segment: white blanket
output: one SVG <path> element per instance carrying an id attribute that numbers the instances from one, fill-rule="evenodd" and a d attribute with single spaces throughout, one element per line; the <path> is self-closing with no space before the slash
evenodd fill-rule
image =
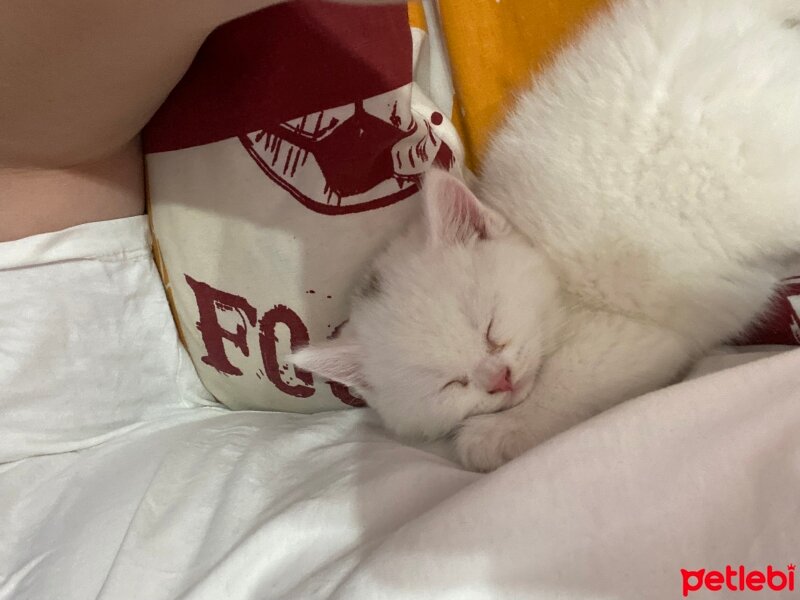
<path id="1" fill-rule="evenodd" d="M 178 342 L 160 283 L 148 253 L 145 220 L 137 218 L 83 226 L 0 246 L 0 598 L 44 600 L 125 599 L 420 598 L 581 598 L 680 598 L 685 586 L 681 570 L 782 569 L 800 560 L 800 356 L 788 351 L 753 363 L 763 352 L 715 357 L 699 367 L 702 371 L 747 362 L 635 400 L 573 429 L 488 476 L 465 472 L 447 459 L 445 451 L 407 447 L 388 437 L 367 409 L 307 415 L 226 411 L 216 406 L 200 386 Z M 692 591 L 699 578 L 688 575 L 689 597 L 738 597 L 741 593 Z M 764 597 L 797 597 L 787 589 L 764 592 Z"/>

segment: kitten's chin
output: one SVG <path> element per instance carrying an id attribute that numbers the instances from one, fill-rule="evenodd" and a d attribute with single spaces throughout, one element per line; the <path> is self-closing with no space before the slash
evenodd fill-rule
<path id="1" fill-rule="evenodd" d="M 523 401 L 530 391 L 529 389 L 519 391 L 503 393 L 502 397 L 497 400 L 491 407 L 477 407 L 466 414 L 462 420 L 476 416 L 500 413 L 515 407 Z M 457 428 L 460 423 L 454 427 Z"/>
<path id="2" fill-rule="evenodd" d="M 530 394 L 535 384 L 535 377 L 534 380 L 528 385 L 526 387 L 512 393 L 508 401 L 508 406 L 502 410 L 506 410 L 517 406 L 523 402 Z"/>
<path id="3" fill-rule="evenodd" d="M 401 423 L 396 422 L 381 416 L 384 427 L 398 437 L 410 443 L 427 443 L 445 439 L 453 435 L 460 425 L 461 421 L 446 425 L 441 423 L 436 427 L 431 427 L 430 422 L 422 423 L 413 423 L 409 422 Z"/>
<path id="4" fill-rule="evenodd" d="M 511 409 L 516 406 L 522 402 L 524 398 L 524 394 L 514 393 L 510 393 L 504 401 L 501 407 L 496 412 L 500 412 Z"/>

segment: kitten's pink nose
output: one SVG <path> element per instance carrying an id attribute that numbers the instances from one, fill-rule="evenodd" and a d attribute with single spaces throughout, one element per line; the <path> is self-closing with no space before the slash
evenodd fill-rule
<path id="1" fill-rule="evenodd" d="M 491 381 L 488 391 L 489 394 L 493 394 L 503 392 L 508 392 L 513 391 L 513 385 L 511 379 L 511 372 L 510 368 L 506 367 L 500 370 L 490 381 Z"/>

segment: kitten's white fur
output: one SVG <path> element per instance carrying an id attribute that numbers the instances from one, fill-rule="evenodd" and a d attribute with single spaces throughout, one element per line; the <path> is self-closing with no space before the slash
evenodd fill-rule
<path id="1" fill-rule="evenodd" d="M 478 189 L 490 210 L 457 181 L 442 173 L 431 174 L 424 189 L 425 217 L 378 258 L 363 290 L 354 298 L 351 320 L 341 339 L 296 353 L 296 364 L 358 388 L 391 429 L 405 435 L 436 437 L 455 429 L 458 457 L 470 468 L 490 471 L 539 442 L 615 404 L 672 382 L 699 354 L 737 334 L 763 311 L 780 280 L 787 259 L 800 252 L 800 25 L 800 0 L 625 0 L 604 14 L 525 91 L 490 145 Z M 515 391 L 490 394 L 499 368 L 509 366 Z"/>

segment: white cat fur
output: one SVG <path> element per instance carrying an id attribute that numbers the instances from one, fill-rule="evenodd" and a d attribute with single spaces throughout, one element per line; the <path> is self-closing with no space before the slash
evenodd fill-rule
<path id="1" fill-rule="evenodd" d="M 523 93 L 490 144 L 477 193 L 493 210 L 478 201 L 463 185 L 443 173 L 430 174 L 424 192 L 425 214 L 409 233 L 394 241 L 376 261 L 366 289 L 354 298 L 350 323 L 343 338 L 296 353 L 295 364 L 356 387 L 391 429 L 408 436 L 436 437 L 454 430 L 457 453 L 466 467 L 489 471 L 565 429 L 620 402 L 672 382 L 699 354 L 739 333 L 767 307 L 787 261 L 800 251 L 800 0 L 624 0 L 602 15 Z M 485 372 L 495 372 L 499 361 L 509 366 L 516 391 L 488 394 Z M 493 342 L 506 345 L 498 355 L 484 337 L 491 320 Z M 468 385 L 442 385 L 466 377 Z"/>

